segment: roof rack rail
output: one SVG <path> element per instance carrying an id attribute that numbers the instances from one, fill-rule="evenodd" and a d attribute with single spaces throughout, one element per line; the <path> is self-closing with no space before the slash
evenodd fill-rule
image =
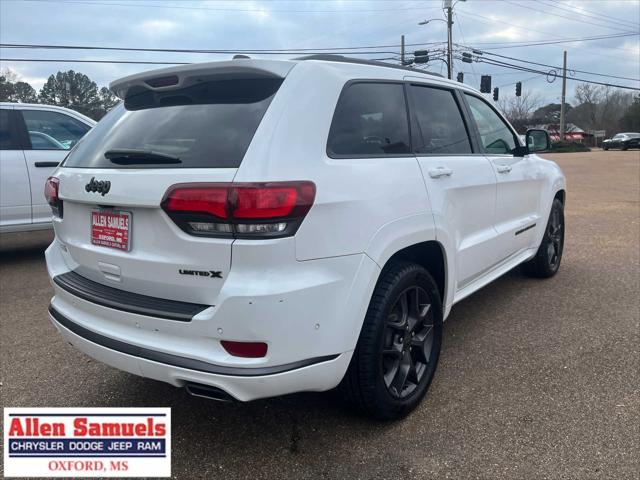
<path id="1" fill-rule="evenodd" d="M 294 58 L 293 60 L 301 61 L 308 60 L 317 60 L 348 63 L 376 66 L 399 69 L 415 73 L 421 73 L 438 77 L 444 78 L 443 75 L 433 72 L 423 70 L 419 70 L 405 66 L 392 64 L 380 61 L 354 58 L 335 54 L 315 54 Z"/>

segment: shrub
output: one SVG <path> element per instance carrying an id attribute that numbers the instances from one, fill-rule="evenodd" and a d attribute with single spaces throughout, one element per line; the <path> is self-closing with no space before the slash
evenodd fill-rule
<path id="1" fill-rule="evenodd" d="M 573 141 L 559 141 L 552 143 L 550 152 L 557 153 L 587 152 L 589 152 L 590 148 L 583 144 L 579 142 Z"/>

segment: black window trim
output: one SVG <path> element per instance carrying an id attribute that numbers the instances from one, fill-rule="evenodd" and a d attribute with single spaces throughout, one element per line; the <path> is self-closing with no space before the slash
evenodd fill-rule
<path id="1" fill-rule="evenodd" d="M 407 84 L 408 82 L 403 80 L 383 79 L 353 79 L 346 82 L 343 86 L 335 106 L 329 127 L 327 138 L 325 151 L 327 156 L 332 159 L 357 159 L 384 158 L 386 159 L 415 157 L 413 151 L 411 129 L 411 119 L 409 111 Z M 350 86 L 362 83 L 387 84 L 398 84 L 403 86 L 403 94 L 405 102 L 405 110 L 408 129 L 410 153 L 386 154 L 337 154 L 331 151 L 330 146 L 330 136 L 331 128 L 334 122 L 337 108 L 346 92 Z"/>
<path id="2" fill-rule="evenodd" d="M 24 111 L 28 111 L 49 112 L 63 115 L 76 121 L 84 125 L 88 128 L 84 135 L 77 140 L 79 141 L 94 127 L 66 113 L 53 110 L 33 108 L 23 109 L 18 107 L 14 109 L 19 119 L 17 123 L 20 133 L 22 149 L 30 151 L 47 151 L 66 152 L 70 152 L 71 148 L 67 149 L 55 149 L 51 148 L 47 149 L 34 149 L 31 142 L 26 125 L 23 114 Z"/>
<path id="3" fill-rule="evenodd" d="M 330 141 L 328 133 L 325 152 L 328 158 L 337 160 L 344 159 L 376 159 L 383 158 L 388 159 L 418 157 L 435 157 L 486 156 L 475 121 L 466 100 L 465 94 L 477 95 L 454 86 L 442 85 L 426 81 L 422 82 L 415 78 L 399 80 L 387 79 L 364 78 L 362 79 L 353 79 L 345 82 L 338 97 L 329 126 L 329 133 L 334 121 L 337 108 L 346 91 L 351 85 L 361 83 L 392 84 L 402 84 L 403 86 L 408 125 L 410 153 L 389 155 L 385 154 L 355 154 L 349 155 L 332 153 L 329 145 Z M 413 146 L 412 139 L 413 117 L 413 109 L 411 105 L 409 87 L 413 85 L 448 90 L 453 93 L 468 134 L 472 149 L 472 153 L 415 153 Z M 506 122 L 509 128 L 513 132 L 510 124 Z M 497 112 L 503 120 L 505 118 Z"/>
<path id="4" fill-rule="evenodd" d="M 482 143 L 480 132 L 466 97 L 471 96 L 476 98 L 485 103 L 490 109 L 494 111 L 503 122 L 507 128 L 512 134 L 516 145 L 516 149 L 521 146 L 518 134 L 515 131 L 511 125 L 498 109 L 497 109 L 483 97 L 474 93 L 475 92 L 463 91 L 462 95 L 466 109 L 474 131 L 479 148 L 479 152 L 486 156 L 515 157 L 517 152 L 500 154 L 488 152 Z M 523 158 L 526 155 L 522 155 Z"/>
<path id="5" fill-rule="evenodd" d="M 475 125 L 469 117 L 466 105 L 461 97 L 462 93 L 458 88 L 443 85 L 428 83 L 422 83 L 412 80 L 406 82 L 407 86 L 407 96 L 411 95 L 410 88 L 412 86 L 431 88 L 448 91 L 453 94 L 454 100 L 457 106 L 465 128 L 471 148 L 472 152 L 466 153 L 430 153 L 416 152 L 411 143 L 413 156 L 420 157 L 454 157 L 480 155 L 484 156 L 481 146 L 476 135 Z M 414 108 L 411 107 L 411 102 L 409 102 L 409 109 L 410 117 L 417 123 L 417 119 L 414 115 Z"/>
<path id="6" fill-rule="evenodd" d="M 23 138 L 21 132 L 19 128 L 19 117 L 16 112 L 15 108 L 9 108 L 3 107 L 1 110 L 8 112 L 8 118 L 9 122 L 8 126 L 11 137 L 12 143 L 11 148 L 5 149 L 0 149 L 0 151 L 11 151 L 24 150 L 23 145 Z"/>

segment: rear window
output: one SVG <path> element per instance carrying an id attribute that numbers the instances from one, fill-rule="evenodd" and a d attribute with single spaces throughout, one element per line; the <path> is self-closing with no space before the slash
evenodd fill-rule
<path id="1" fill-rule="evenodd" d="M 209 81 L 181 89 L 162 92 L 157 92 L 141 87 L 129 92 L 124 101 L 103 118 L 94 129 L 81 140 L 64 163 L 64 167 L 99 168 L 238 168 L 270 103 L 281 84 L 283 79 L 262 78 Z M 105 153 L 113 150 L 136 150 L 157 153 L 179 158 L 179 163 L 157 164 L 150 162 L 125 166 L 113 163 L 105 157 Z"/>
<path id="2" fill-rule="evenodd" d="M 410 153 L 409 129 L 403 84 L 397 83 L 379 83 L 368 82 L 350 84 L 342 93 L 335 111 L 329 135 L 328 152 L 334 156 L 391 156 Z"/>

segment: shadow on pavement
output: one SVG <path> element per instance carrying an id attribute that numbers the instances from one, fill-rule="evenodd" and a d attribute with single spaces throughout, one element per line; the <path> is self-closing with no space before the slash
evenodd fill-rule
<path id="1" fill-rule="evenodd" d="M 43 230 L 39 231 L 14 233 L 6 233 L 0 234 L 0 261 L 4 264 L 13 263 L 38 258 L 43 256 L 46 249 L 51 243 L 54 237 L 53 230 Z"/>

